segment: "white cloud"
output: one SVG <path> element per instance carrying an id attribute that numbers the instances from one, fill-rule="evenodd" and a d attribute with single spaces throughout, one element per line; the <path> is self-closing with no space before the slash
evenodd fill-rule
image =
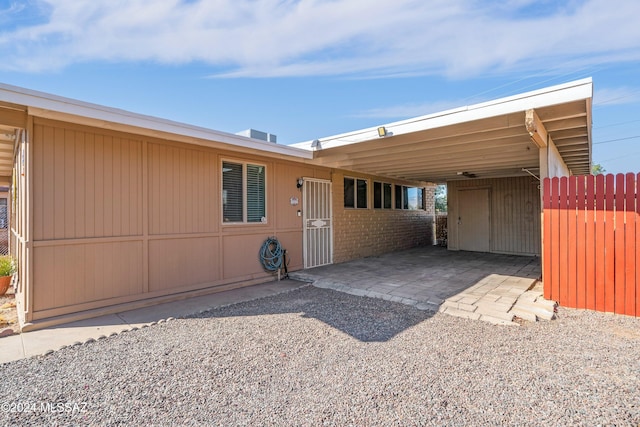
<path id="1" fill-rule="evenodd" d="M 636 0 L 620 0 L 613 7 L 608 0 L 568 1 L 561 7 L 552 1 L 512 0 L 498 4 L 471 0 L 347 0 L 94 0 L 40 0 L 23 9 L 7 10 L 6 13 L 40 15 L 43 9 L 49 12 L 47 21 L 0 32 L 0 51 L 5 69 L 41 71 L 87 61 L 154 61 L 171 64 L 182 64 L 196 61 L 210 64 L 216 76 L 245 76 L 252 77 L 350 74 L 354 73 L 391 74 L 400 72 L 465 76 L 491 72 L 561 68 L 566 61 L 579 62 L 587 66 L 609 61 L 640 60 L 640 28 L 634 18 L 640 9 Z"/>

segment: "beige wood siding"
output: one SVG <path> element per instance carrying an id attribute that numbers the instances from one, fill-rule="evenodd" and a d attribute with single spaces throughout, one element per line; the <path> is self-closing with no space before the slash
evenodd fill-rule
<path id="1" fill-rule="evenodd" d="M 18 314 L 25 323 L 32 320 L 33 289 L 28 286 L 32 279 L 32 255 L 28 248 L 32 227 L 31 215 L 28 210 L 30 203 L 30 196 L 29 187 L 32 181 L 29 173 L 32 168 L 31 145 L 26 137 L 27 132 L 31 133 L 32 125 L 32 119 L 27 119 L 26 128 L 18 132 L 16 148 L 13 159 L 13 169 L 14 173 L 12 179 L 9 204 L 10 216 L 10 247 L 11 255 L 17 258 L 18 264 L 16 296 L 16 302 L 18 310 Z"/>
<path id="2" fill-rule="evenodd" d="M 200 233 L 217 231 L 219 222 L 218 177 L 217 157 L 214 152 L 160 144 L 150 144 L 148 157 L 150 175 L 149 179 L 150 199 L 150 234 Z"/>
<path id="3" fill-rule="evenodd" d="M 540 200 L 539 183 L 534 177 L 515 177 L 495 179 L 472 179 L 461 181 L 451 181 L 447 182 L 448 204 L 448 249 L 456 250 L 460 249 L 457 220 L 459 215 L 458 209 L 459 203 L 458 198 L 465 193 L 458 190 L 478 188 L 486 188 L 490 190 L 490 251 L 498 253 L 533 255 L 540 255 Z"/>
<path id="4" fill-rule="evenodd" d="M 149 246 L 150 271 L 149 286 L 150 291 L 166 290 L 178 286 L 189 286 L 207 283 L 214 285 L 221 277 L 220 273 L 221 267 L 219 260 L 219 237 L 198 237 L 196 238 L 161 239 L 150 241 Z"/>
<path id="5" fill-rule="evenodd" d="M 430 211 L 343 209 L 342 173 L 325 168 L 255 155 L 242 155 L 222 150 L 36 118 L 32 132 L 33 168 L 19 179 L 18 205 L 20 214 L 14 223 L 18 242 L 25 241 L 30 224 L 35 232 L 31 252 L 24 244 L 18 243 L 26 266 L 32 265 L 33 276 L 22 275 L 24 306 L 31 322 L 93 309 L 117 310 L 117 304 L 133 303 L 153 297 L 178 298 L 188 292 L 228 289 L 273 279 L 273 275 L 264 271 L 258 257 L 260 247 L 267 237 L 276 236 L 287 251 L 290 271 L 303 268 L 302 221 L 302 192 L 296 185 L 298 178 L 316 178 L 334 181 L 335 262 L 433 242 L 433 188 L 426 193 Z M 266 223 L 221 223 L 221 167 L 223 160 L 258 164 L 266 166 Z M 390 181 L 374 177 L 369 178 L 369 203 L 372 207 L 373 180 Z M 26 200 L 33 198 L 31 223 Z M 32 178 L 32 191 L 27 195 L 28 178 Z M 410 182 L 390 182 L 395 184 L 418 185 Z M 24 159 L 30 160 L 27 148 Z"/>
<path id="6" fill-rule="evenodd" d="M 34 312 L 44 310 L 138 294 L 142 292 L 142 244 L 139 240 L 128 242 L 119 242 L 37 247 L 34 252 Z"/>
<path id="7" fill-rule="evenodd" d="M 98 134 L 71 127 L 64 127 L 54 122 L 43 122 L 36 120 L 34 124 L 33 141 L 34 167 L 33 171 L 34 187 L 34 240 L 51 240 L 96 237 L 132 236 L 142 234 L 142 153 L 140 140 L 111 135 Z"/>
<path id="8" fill-rule="evenodd" d="M 286 161 L 236 153 L 39 118 L 35 118 L 32 135 L 33 163 L 32 174 L 18 175 L 18 216 L 13 222 L 17 242 L 23 241 L 28 218 L 26 180 L 33 177 L 33 252 L 33 277 L 21 279 L 26 291 L 19 294 L 31 322 L 56 316 L 208 288 L 224 289 L 270 280 L 273 276 L 263 270 L 258 258 L 259 247 L 268 236 L 276 236 L 287 250 L 290 270 L 302 269 L 302 223 L 296 212 L 302 205 L 292 206 L 291 197 L 302 199 L 295 180 L 301 177 L 330 178 L 330 170 Z M 221 224 L 221 166 L 223 159 L 266 165 L 267 224 Z M 23 252 L 28 253 L 24 244 L 17 243 Z M 21 163 L 19 155 L 16 160 L 17 169 Z M 28 300 L 31 291 L 36 298 Z"/>

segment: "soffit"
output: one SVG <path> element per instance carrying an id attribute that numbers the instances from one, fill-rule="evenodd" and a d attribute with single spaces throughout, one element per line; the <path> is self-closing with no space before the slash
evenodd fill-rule
<path id="1" fill-rule="evenodd" d="M 518 176 L 530 173 L 540 175 L 539 149 L 533 142 L 524 124 L 527 109 L 534 109 L 572 174 L 589 174 L 591 158 L 591 79 L 578 82 L 475 106 L 467 107 L 431 116 L 385 125 L 388 136 L 378 137 L 375 128 L 318 140 L 321 148 L 315 151 L 314 162 L 325 166 L 413 181 L 440 182 L 457 179 Z M 307 144 L 303 143 L 296 146 L 302 147 Z"/>

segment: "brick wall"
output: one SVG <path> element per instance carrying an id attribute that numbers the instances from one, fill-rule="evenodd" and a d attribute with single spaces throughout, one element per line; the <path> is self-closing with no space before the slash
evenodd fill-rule
<path id="1" fill-rule="evenodd" d="M 360 258 L 419 246 L 432 245 L 434 241 L 435 186 L 428 186 L 423 183 L 400 182 L 368 176 L 355 175 L 348 173 L 348 177 L 363 178 L 368 179 L 368 194 L 369 209 L 356 209 L 344 208 L 344 174 L 334 172 L 333 176 L 334 263 L 338 263 Z M 373 180 L 394 184 L 420 187 L 425 186 L 425 200 L 426 210 L 373 209 Z"/>

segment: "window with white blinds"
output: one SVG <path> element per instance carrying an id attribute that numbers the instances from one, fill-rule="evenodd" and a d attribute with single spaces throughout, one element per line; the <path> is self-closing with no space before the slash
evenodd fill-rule
<path id="1" fill-rule="evenodd" d="M 265 167 L 263 166 L 246 164 L 247 199 L 246 204 L 247 222 L 262 222 L 266 216 L 265 209 Z"/>
<path id="2" fill-rule="evenodd" d="M 223 222 L 247 222 L 251 223 L 260 222 L 266 222 L 265 171 L 265 166 L 243 163 L 225 162 L 222 163 L 222 188 Z"/>

